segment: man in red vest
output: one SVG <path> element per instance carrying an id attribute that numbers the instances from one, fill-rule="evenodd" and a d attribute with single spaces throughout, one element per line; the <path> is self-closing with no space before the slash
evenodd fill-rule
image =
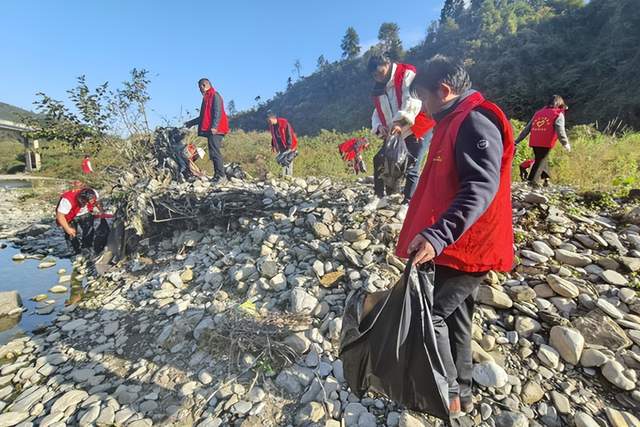
<path id="1" fill-rule="evenodd" d="M 93 212 L 96 208 L 100 210 L 97 191 L 90 188 L 68 190 L 62 194 L 56 209 L 56 222 L 65 231 L 65 238 L 71 245 L 75 253 L 78 254 L 82 248 L 89 248 L 93 245 L 94 229 L 94 219 Z M 82 243 L 78 237 L 78 225 L 82 231 Z"/>
<path id="2" fill-rule="evenodd" d="M 81 166 L 83 174 L 88 174 L 93 173 L 93 169 L 91 164 L 90 157 L 87 153 L 83 159 Z"/>
<path id="3" fill-rule="evenodd" d="M 277 117 L 275 113 L 269 112 L 267 115 L 267 122 L 272 138 L 272 151 L 277 154 L 278 163 L 283 167 L 283 176 L 293 176 L 293 161 L 297 154 L 297 137 L 291 124 L 286 119 Z"/>
<path id="4" fill-rule="evenodd" d="M 488 271 L 510 271 L 513 263 L 513 236 L 511 204 L 511 167 L 514 149 L 512 129 L 507 118 L 500 108 L 485 99 L 480 92 L 472 90 L 470 78 L 462 65 L 438 54 L 419 68 L 412 88 L 437 123 L 424 170 L 409 206 L 396 249 L 397 255 L 406 258 L 412 256 L 415 264 L 420 265 L 433 260 L 435 265 L 433 320 L 439 351 L 447 373 L 450 392 L 450 410 L 454 416 L 462 410 L 469 413 L 473 408 L 471 385 L 472 377 L 471 329 L 475 295 Z"/>
<path id="5" fill-rule="evenodd" d="M 222 96 L 212 86 L 210 82 L 207 78 L 203 78 L 198 81 L 199 89 L 203 96 L 199 117 L 189 121 L 184 124 L 185 127 L 191 127 L 198 124 L 198 135 L 206 137 L 208 142 L 209 156 L 213 164 L 214 172 L 212 183 L 219 184 L 226 181 L 226 177 L 221 150 L 221 146 L 224 136 L 229 132 L 229 125 Z"/>
<path id="6" fill-rule="evenodd" d="M 564 112 L 568 109 L 562 97 L 558 95 L 553 95 L 545 107 L 537 111 L 515 141 L 516 145 L 530 134 L 529 145 L 534 150 L 535 162 L 528 176 L 529 183 L 533 186 L 537 187 L 541 178 L 545 180 L 545 185 L 548 185 L 549 174 L 548 157 L 552 148 L 554 148 L 558 139 L 567 151 L 572 151 L 565 127 L 565 119 Z"/>
<path id="7" fill-rule="evenodd" d="M 419 170 L 430 141 L 431 135 L 430 131 L 435 123 L 425 112 L 421 112 L 421 101 L 411 96 L 410 87 L 416 75 L 413 65 L 392 62 L 383 55 L 375 55 L 370 58 L 367 67 L 375 82 L 372 95 L 375 108 L 372 115 L 372 129 L 375 134 L 386 140 L 390 135 L 397 134 L 403 138 L 410 156 L 406 172 L 406 181 L 404 191 L 403 212 L 406 212 L 406 205 L 412 196 L 419 176 Z M 375 197 L 364 209 L 371 210 L 386 206 L 385 195 L 394 189 L 386 189 L 382 176 L 384 169 L 384 151 L 382 148 L 374 157 L 374 187 Z"/>

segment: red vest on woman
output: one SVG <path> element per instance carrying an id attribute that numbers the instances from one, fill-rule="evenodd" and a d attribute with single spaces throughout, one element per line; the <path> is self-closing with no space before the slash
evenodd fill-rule
<path id="1" fill-rule="evenodd" d="M 200 114 L 200 120 L 199 131 L 205 133 L 210 132 L 212 127 L 212 118 L 211 113 L 215 99 L 216 90 L 211 86 L 204 94 Z M 217 129 L 217 134 L 227 134 L 229 130 L 228 118 L 224 109 L 224 102 L 221 102 L 221 117 Z"/>
<path id="2" fill-rule="evenodd" d="M 426 164 L 408 210 L 400 235 L 396 252 L 398 256 L 406 258 L 409 256 L 407 249 L 410 242 L 419 233 L 436 223 L 450 206 L 459 190 L 458 175 L 455 162 L 455 144 L 460 126 L 471 111 L 478 107 L 490 111 L 499 120 L 502 134 L 503 152 L 500 171 L 500 184 L 494 199 L 486 210 L 480 217 L 456 242 L 449 246 L 434 260 L 436 264 L 467 272 L 483 272 L 491 270 L 508 271 L 512 269 L 514 256 L 511 199 L 511 167 L 514 150 L 514 141 L 512 128 L 506 116 L 498 106 L 486 100 L 480 93 L 476 92 L 463 100 L 455 109 L 436 125 Z"/>
<path id="3" fill-rule="evenodd" d="M 416 69 L 413 65 L 407 64 L 397 63 L 394 78 L 394 85 L 398 107 L 401 108 L 402 104 L 402 87 L 405 75 L 408 70 L 416 73 Z M 424 112 L 421 112 L 416 116 L 414 124 L 411 129 L 415 137 L 418 139 L 422 138 L 429 130 L 435 126 L 435 121 Z M 388 129 L 389 125 L 386 121 L 381 105 L 380 96 L 374 96 L 374 100 L 375 108 L 381 123 Z"/>
<path id="4" fill-rule="evenodd" d="M 67 222 L 71 222 L 77 215 L 82 208 L 80 204 L 77 199 L 77 195 L 83 189 L 74 189 L 62 193 L 60 200 L 65 199 L 70 202 L 71 206 L 71 210 L 65 215 L 64 215 Z M 94 207 L 94 203 L 88 203 L 86 206 L 89 212 L 93 211 Z M 59 200 L 58 204 L 61 202 Z M 57 206 L 56 209 L 57 212 Z"/>
<path id="5" fill-rule="evenodd" d="M 558 136 L 555 129 L 555 122 L 559 115 L 563 113 L 565 109 L 557 108 L 545 107 L 534 114 L 531 125 L 529 144 L 530 147 L 536 147 L 553 148 L 558 140 Z"/>
<path id="6" fill-rule="evenodd" d="M 279 137 L 280 135 L 280 141 L 282 141 L 282 144 L 286 144 L 287 140 L 286 135 L 287 128 L 290 127 L 291 129 L 291 147 L 287 148 L 295 151 L 297 148 L 297 137 L 293 128 L 286 119 L 282 118 L 277 118 Z M 275 126 L 269 123 L 269 127 L 272 137 L 272 149 L 274 152 L 278 152 L 277 145 L 277 139 Z"/>
<path id="7" fill-rule="evenodd" d="M 81 165 L 82 171 L 84 174 L 88 174 L 92 172 L 92 170 L 90 166 L 89 165 L 90 160 L 88 158 L 84 158 Z"/>

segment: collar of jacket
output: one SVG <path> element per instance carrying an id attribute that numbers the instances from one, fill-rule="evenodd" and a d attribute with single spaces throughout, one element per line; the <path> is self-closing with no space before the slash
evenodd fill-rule
<path id="1" fill-rule="evenodd" d="M 450 101 L 444 105 L 442 109 L 438 112 L 433 114 L 433 119 L 439 122 L 443 119 L 449 114 L 454 111 L 459 104 L 461 102 L 469 96 L 477 91 L 473 89 L 469 89 L 455 99 Z"/>

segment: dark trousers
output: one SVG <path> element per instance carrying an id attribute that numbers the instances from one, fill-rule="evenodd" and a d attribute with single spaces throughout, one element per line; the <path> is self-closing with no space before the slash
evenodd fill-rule
<path id="1" fill-rule="evenodd" d="M 437 341 L 438 349 L 447 374 L 450 395 L 458 395 L 463 399 L 471 399 L 472 373 L 472 353 L 471 349 L 472 321 L 474 303 L 478 288 L 487 273 L 468 273 L 441 266 L 436 266 L 434 284 L 433 324 Z"/>
<path id="2" fill-rule="evenodd" d="M 93 246 L 94 236 L 94 217 L 90 213 L 73 219 L 69 224 L 77 232 L 79 227 L 82 231 L 82 235 L 81 239 L 77 233 L 75 238 L 71 238 L 68 234 L 65 233 L 65 239 L 72 247 L 76 254 L 80 252 L 81 248 L 90 248 Z"/>
<path id="3" fill-rule="evenodd" d="M 218 134 L 208 134 L 207 137 L 208 144 L 209 156 L 213 164 L 214 173 L 214 177 L 226 177 L 224 166 L 221 150 L 221 146 L 224 135 Z"/>
<path id="4" fill-rule="evenodd" d="M 551 150 L 550 148 L 542 147 L 532 147 L 534 154 L 535 161 L 530 172 L 528 176 L 528 180 L 533 184 L 537 184 L 541 178 L 544 179 L 549 179 L 548 157 Z"/>
<path id="5" fill-rule="evenodd" d="M 410 200 L 416 188 L 419 177 L 421 163 L 424 158 L 428 144 L 422 139 L 417 139 L 412 134 L 405 139 L 406 146 L 410 155 L 405 175 L 406 179 L 405 186 L 403 194 L 406 201 Z M 381 197 L 397 192 L 399 189 L 390 188 L 386 187 L 381 176 L 384 170 L 384 144 L 374 157 L 373 161 L 374 167 L 374 191 L 377 197 Z"/>

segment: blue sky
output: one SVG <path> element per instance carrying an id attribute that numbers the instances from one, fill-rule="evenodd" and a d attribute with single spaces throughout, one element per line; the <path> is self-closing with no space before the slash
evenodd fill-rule
<path id="1" fill-rule="evenodd" d="M 163 117 L 174 121 L 184 110 L 193 112 L 201 100 L 195 83 L 201 76 L 208 76 L 227 102 L 233 99 L 240 110 L 252 106 L 256 95 L 266 99 L 285 87 L 287 78 L 293 74 L 293 63 L 300 58 L 303 75 L 312 73 L 320 53 L 332 61 L 340 57 L 340 41 L 347 27 L 354 26 L 360 36 L 361 44 L 366 47 L 375 43 L 379 25 L 387 20 L 399 24 L 405 47 L 414 45 L 423 39 L 429 22 L 439 16 L 442 0 L 407 0 L 403 2 L 375 0 L 326 0 L 322 1 L 288 0 L 183 1 L 152 0 L 3 0 L 0 33 L 3 60 L 0 69 L 0 100 L 30 110 L 38 90 L 58 99 L 65 99 L 65 90 L 74 86 L 76 77 L 85 73 L 91 86 L 107 81 L 113 85 L 127 78 L 129 70 L 135 67 L 148 69 L 151 74 L 151 124 L 159 124 Z"/>

